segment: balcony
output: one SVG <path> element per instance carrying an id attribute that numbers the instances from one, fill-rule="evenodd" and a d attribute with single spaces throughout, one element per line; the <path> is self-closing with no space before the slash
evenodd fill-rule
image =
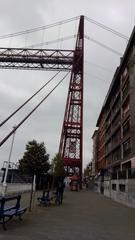
<path id="1" fill-rule="evenodd" d="M 128 169 L 128 178 L 130 179 L 135 178 L 135 169 Z"/>
<path id="2" fill-rule="evenodd" d="M 116 149 L 120 146 L 121 142 L 121 138 L 120 137 L 119 141 L 118 141 L 114 143 L 112 143 L 112 151 L 116 151 L 114 150 Z"/>
<path id="3" fill-rule="evenodd" d="M 128 97 L 127 96 L 126 101 L 123 102 L 122 107 L 122 121 L 125 121 L 128 116 L 129 116 L 130 112 L 129 99 L 129 94 Z"/>
<path id="4" fill-rule="evenodd" d="M 121 79 L 122 87 L 124 86 L 126 82 L 129 78 L 129 75 L 128 70 L 125 69 L 124 73 Z"/>
<path id="5" fill-rule="evenodd" d="M 116 104 L 118 105 L 114 105 L 116 106 L 112 109 L 112 121 L 113 121 L 115 117 L 116 117 L 119 112 L 120 114 L 120 107 L 121 109 L 120 101 Z"/>
<path id="6" fill-rule="evenodd" d="M 117 129 L 119 129 L 121 125 L 121 121 L 120 116 L 119 117 L 112 125 L 112 134 L 113 136 L 115 132 L 119 130 Z"/>
<path id="7" fill-rule="evenodd" d="M 126 158 L 131 152 L 131 140 L 129 137 L 125 142 L 124 141 L 122 145 L 123 149 L 123 158 Z"/>
<path id="8" fill-rule="evenodd" d="M 127 138 L 128 137 L 129 138 L 131 126 L 130 118 L 129 118 L 123 123 L 122 128 L 122 133 L 123 139 Z"/>
<path id="9" fill-rule="evenodd" d="M 111 133 L 108 135 L 106 135 L 105 139 L 105 143 L 107 143 L 111 138 L 112 134 Z"/>
<path id="10" fill-rule="evenodd" d="M 133 167 L 132 169 L 128 169 L 121 171 L 116 171 L 111 174 L 111 179 L 135 179 L 135 170 Z"/>
<path id="11" fill-rule="evenodd" d="M 123 105 L 129 96 L 129 83 L 128 81 L 122 90 L 122 105 Z"/>
<path id="12" fill-rule="evenodd" d="M 119 90 L 114 97 L 112 103 L 112 109 L 118 100 L 119 98 L 120 100 L 120 88 Z"/>

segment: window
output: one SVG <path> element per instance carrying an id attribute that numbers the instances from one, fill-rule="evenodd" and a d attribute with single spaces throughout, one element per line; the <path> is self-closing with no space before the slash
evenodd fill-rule
<path id="1" fill-rule="evenodd" d="M 127 81 L 122 91 L 122 99 L 123 99 L 128 95 L 129 91 L 129 81 Z"/>
<path id="2" fill-rule="evenodd" d="M 113 152 L 112 157 L 113 162 L 117 161 L 121 159 L 121 148 L 119 147 Z"/>
<path id="3" fill-rule="evenodd" d="M 111 149 L 111 141 L 110 141 L 106 144 L 105 151 L 106 149 L 106 153 L 108 153 Z"/>
<path id="4" fill-rule="evenodd" d="M 106 165 L 109 166 L 112 162 L 112 155 L 111 154 L 107 156 L 106 159 Z"/>
<path id="5" fill-rule="evenodd" d="M 110 125 L 111 121 L 111 116 L 109 115 L 106 120 L 106 128 Z"/>
<path id="6" fill-rule="evenodd" d="M 107 129 L 106 134 L 106 136 L 109 136 L 111 133 L 111 126 Z"/>
<path id="7" fill-rule="evenodd" d="M 120 86 L 118 86 L 118 87 L 114 94 L 113 99 L 113 103 L 116 99 L 120 94 Z"/>
<path id="8" fill-rule="evenodd" d="M 113 115 L 118 112 L 118 111 L 120 107 L 120 97 L 117 102 L 115 104 L 112 109 Z"/>
<path id="9" fill-rule="evenodd" d="M 126 67 L 121 77 L 122 83 L 123 85 L 128 77 L 128 69 Z"/>
<path id="10" fill-rule="evenodd" d="M 130 107 L 129 106 L 129 97 L 123 106 L 122 111 L 123 111 L 122 116 L 124 118 L 128 115 Z"/>
<path id="11" fill-rule="evenodd" d="M 125 189 L 125 184 L 119 184 L 119 189 L 121 192 L 125 192 L 126 188 Z"/>
<path id="12" fill-rule="evenodd" d="M 124 137 L 129 133 L 130 129 L 130 124 L 131 126 L 130 119 L 131 118 L 128 118 L 125 123 L 124 123 L 122 127 L 123 137 Z"/>
<path id="13" fill-rule="evenodd" d="M 112 184 L 112 190 L 116 191 L 116 184 Z"/>
<path id="14" fill-rule="evenodd" d="M 123 145 L 123 157 L 125 157 L 131 153 L 131 142 L 130 138 L 124 142 Z"/>
<path id="15" fill-rule="evenodd" d="M 121 133 L 120 129 L 113 135 L 112 139 L 112 143 L 115 144 L 119 142 L 121 138 Z"/>
<path id="16" fill-rule="evenodd" d="M 112 126 L 114 128 L 120 124 L 121 118 L 120 114 L 119 114 L 113 119 Z"/>
<path id="17" fill-rule="evenodd" d="M 127 66 L 124 70 L 122 77 L 125 78 L 127 76 L 128 72 Z"/>

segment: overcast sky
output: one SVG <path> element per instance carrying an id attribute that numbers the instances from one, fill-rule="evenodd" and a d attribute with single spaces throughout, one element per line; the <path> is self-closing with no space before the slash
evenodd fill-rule
<path id="1" fill-rule="evenodd" d="M 135 1 L 133 0 L 52 0 L 25 0 L 21 1 L 15 0 L 0 0 L 0 36 L 6 34 L 41 26 L 46 25 L 77 16 L 84 15 L 108 26 L 124 34 L 129 37 L 135 23 Z M 99 115 L 101 108 L 112 78 L 116 68 L 119 64 L 120 60 L 119 56 L 85 39 L 85 68 L 84 91 L 84 166 L 91 161 L 92 151 L 92 144 L 91 137 L 95 128 L 97 119 Z M 16 133 L 12 157 L 11 161 L 15 162 L 22 157 L 26 143 L 30 140 L 35 139 L 40 142 L 44 140 L 47 150 L 50 155 L 50 159 L 56 154 L 58 150 L 66 100 L 69 81 L 68 77 L 55 92 L 32 116 Z M 10 70 L 0 70 L 0 122 L 21 104 L 54 74 L 53 72 L 23 71 Z M 74 22 L 36 33 L 10 39 L 0 40 L 0 47 L 19 47 L 28 46 L 32 44 L 55 39 L 75 34 L 78 26 L 78 20 Z M 85 33 L 91 37 L 122 53 L 124 52 L 127 42 L 108 32 L 90 23 L 85 22 Z M 2 127 L 0 136 L 1 140 L 12 128 L 16 124 L 29 112 L 54 85 L 52 85 L 34 99 L 28 106 Z M 11 142 L 11 137 L 0 149 L 0 164 L 8 159 Z M 72 49 L 74 46 L 74 41 L 69 40 L 60 44 L 54 44 L 51 48 L 57 48 Z M 63 75 L 62 73 L 55 81 L 55 84 Z"/>

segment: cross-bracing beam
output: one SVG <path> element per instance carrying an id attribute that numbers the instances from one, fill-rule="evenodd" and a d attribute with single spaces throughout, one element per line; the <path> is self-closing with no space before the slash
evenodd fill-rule
<path id="1" fill-rule="evenodd" d="M 46 49 L 35 49 L 15 48 L 0 48 L 0 68 L 3 69 L 13 69 L 40 70 L 52 71 L 50 70 L 58 71 L 56 70 L 65 71 L 71 71 L 72 68 L 74 51 L 72 50 L 66 50 Z"/>

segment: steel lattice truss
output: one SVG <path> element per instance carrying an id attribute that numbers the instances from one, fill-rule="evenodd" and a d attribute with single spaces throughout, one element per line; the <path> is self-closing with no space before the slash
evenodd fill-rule
<path id="1" fill-rule="evenodd" d="M 81 16 L 80 19 L 77 37 L 75 50 L 67 50 L 45 49 L 34 49 L 12 48 L 0 48 L 0 68 L 3 69 L 43 70 L 54 71 L 71 71 L 71 75 L 68 94 L 62 131 L 59 149 L 59 153 L 63 159 L 65 167 L 68 173 L 70 168 L 74 169 L 77 168 L 81 179 L 82 175 L 83 149 L 83 67 L 84 45 L 84 16 Z"/>
<path id="2" fill-rule="evenodd" d="M 82 172 L 83 148 L 83 63 L 84 41 L 84 20 L 83 16 L 81 16 L 79 26 L 77 38 L 73 65 L 70 82 L 67 101 L 62 131 L 59 152 L 60 154 L 64 160 L 64 164 L 67 170 L 68 173 L 72 167 L 73 172 L 76 172 L 77 167 L 80 176 L 81 178 Z"/>
<path id="3" fill-rule="evenodd" d="M 65 166 L 77 167 L 80 163 L 80 157 L 81 131 L 81 111 L 82 95 L 81 80 L 81 76 L 80 74 L 76 74 L 76 75 L 72 77 L 72 82 L 70 85 L 70 89 L 68 97 L 68 101 L 67 103 L 64 121 L 63 132 L 63 138 L 61 142 L 61 147 L 60 152 L 63 152 L 64 162 Z"/>
<path id="4" fill-rule="evenodd" d="M 73 59 L 74 51 L 72 50 L 65 50 L 45 49 L 34 49 L 4 48 L 0 48 L 0 68 L 9 69 L 16 69 L 45 70 L 51 71 L 54 70 L 67 71 L 71 71 L 73 63 Z"/>

